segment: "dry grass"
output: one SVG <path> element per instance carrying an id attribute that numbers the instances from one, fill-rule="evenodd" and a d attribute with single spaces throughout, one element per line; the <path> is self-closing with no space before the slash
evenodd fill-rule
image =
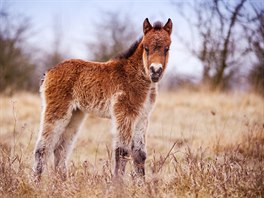
<path id="1" fill-rule="evenodd" d="M 231 94 L 181 91 L 177 93 L 164 93 L 160 94 L 156 107 L 152 115 L 149 129 L 147 149 L 148 153 L 146 183 L 141 183 L 133 179 L 131 172 L 131 162 L 129 162 L 128 170 L 123 183 L 112 182 L 111 125 L 109 121 L 96 118 L 89 116 L 80 133 L 69 163 L 69 176 L 66 182 L 61 181 L 54 175 L 51 164 L 46 170 L 42 180 L 38 186 L 31 181 L 32 153 L 37 136 L 39 124 L 40 104 L 39 96 L 26 93 L 19 93 L 12 97 L 0 96 L 1 105 L 0 120 L 0 197 L 198 197 L 264 197 L 264 103 L 262 99 L 252 93 L 235 93 Z"/>

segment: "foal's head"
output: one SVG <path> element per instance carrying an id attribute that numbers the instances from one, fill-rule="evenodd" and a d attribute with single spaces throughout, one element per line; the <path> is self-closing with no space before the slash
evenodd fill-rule
<path id="1" fill-rule="evenodd" d="M 168 60 L 170 44 L 171 44 L 171 40 L 170 36 L 172 31 L 172 22 L 170 18 L 164 26 L 159 22 L 154 23 L 153 27 L 149 22 L 148 18 L 146 18 L 143 24 L 143 33 L 144 31 L 143 44 L 144 49 L 143 56 L 143 60 L 146 73 L 148 74 L 152 82 L 156 83 L 160 80 L 166 67 Z"/>

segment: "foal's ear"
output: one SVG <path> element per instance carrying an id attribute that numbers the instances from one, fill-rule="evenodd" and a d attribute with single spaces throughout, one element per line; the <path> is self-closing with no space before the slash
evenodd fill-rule
<path id="1" fill-rule="evenodd" d="M 143 23 L 143 31 L 145 36 L 146 34 L 146 33 L 152 29 L 152 26 L 149 21 L 148 18 L 146 18 Z"/>
<path id="2" fill-rule="evenodd" d="M 173 24 L 171 19 L 169 18 L 166 24 L 165 24 L 163 28 L 165 29 L 163 30 L 166 30 L 170 35 L 172 31 L 172 28 Z"/>

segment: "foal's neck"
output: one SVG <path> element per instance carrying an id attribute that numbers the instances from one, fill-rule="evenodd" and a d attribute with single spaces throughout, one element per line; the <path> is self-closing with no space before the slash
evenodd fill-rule
<path id="1" fill-rule="evenodd" d="M 136 73 L 144 76 L 145 78 L 147 74 L 146 74 L 143 63 L 143 46 L 142 41 L 138 46 L 136 50 L 131 57 L 128 58 L 129 67 L 131 67 L 132 71 L 136 72 Z"/>

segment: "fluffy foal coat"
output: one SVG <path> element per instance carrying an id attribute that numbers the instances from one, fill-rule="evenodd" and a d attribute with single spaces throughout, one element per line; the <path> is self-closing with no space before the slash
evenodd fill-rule
<path id="1" fill-rule="evenodd" d="M 46 74 L 40 89 L 42 100 L 42 111 L 39 138 L 37 142 L 34 154 L 35 159 L 34 174 L 39 180 L 49 156 L 54 152 L 54 158 L 55 170 L 66 178 L 66 163 L 75 138 L 86 112 L 100 117 L 112 119 L 115 136 L 114 143 L 115 165 L 115 175 L 124 174 L 127 158 L 131 155 L 137 175 L 145 176 L 146 144 L 146 134 L 148 123 L 148 118 L 154 104 L 156 96 L 157 83 L 161 78 L 166 67 L 169 53 L 168 53 L 171 41 L 170 37 L 172 29 L 172 22 L 170 18 L 164 26 L 158 21 L 152 26 L 146 18 L 143 24 L 144 36 L 138 41 L 126 52 L 115 58 L 103 63 L 95 62 L 88 62 L 81 60 L 72 59 L 59 64 L 49 70 Z"/>

